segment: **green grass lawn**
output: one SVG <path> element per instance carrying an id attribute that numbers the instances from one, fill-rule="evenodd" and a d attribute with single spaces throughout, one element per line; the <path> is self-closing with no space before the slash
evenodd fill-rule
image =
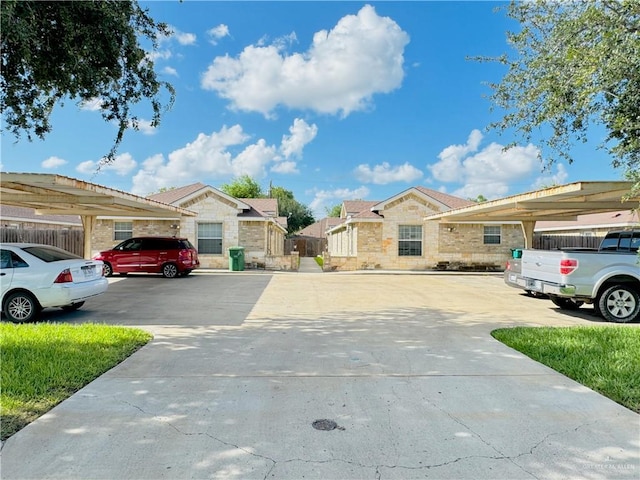
<path id="1" fill-rule="evenodd" d="M 640 413 L 640 328 L 607 326 L 605 327 L 581 327 L 549 328 L 521 327 L 495 330 L 492 334 L 496 339 L 537 361 L 598 392 L 635 412 Z"/>
<path id="2" fill-rule="evenodd" d="M 153 337 L 149 333 L 136 329 L 95 324 L 70 325 L 45 323 L 29 324 L 18 324 L 0 323 L 0 420 L 2 441 L 7 438 L 93 380 L 122 361 L 148 342 Z"/>

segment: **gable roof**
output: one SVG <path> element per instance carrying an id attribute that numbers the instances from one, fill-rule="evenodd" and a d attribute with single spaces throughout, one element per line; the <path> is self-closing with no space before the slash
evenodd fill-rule
<path id="1" fill-rule="evenodd" d="M 172 204 L 208 186 L 200 182 L 199 182 L 178 188 L 173 188 L 160 193 L 149 195 L 146 197 L 163 203 Z"/>
<path id="2" fill-rule="evenodd" d="M 418 196 L 427 197 L 431 199 L 439 207 L 441 207 L 441 211 L 447 211 L 456 208 L 465 207 L 476 203 L 468 200 L 467 200 L 434 190 L 419 186 L 415 187 L 412 187 L 376 204 L 372 209 L 374 211 L 384 210 L 385 206 L 413 192 L 418 194 Z"/>
<path id="3" fill-rule="evenodd" d="M 247 204 L 257 211 L 262 213 L 267 216 L 271 216 L 273 217 L 277 216 L 278 210 L 278 203 L 277 199 L 273 198 L 242 198 L 240 200 Z"/>
<path id="4" fill-rule="evenodd" d="M 416 189 L 429 196 L 435 199 L 441 203 L 445 205 L 451 209 L 463 207 L 473 205 L 477 203 L 475 202 L 455 196 L 448 194 L 424 187 L 418 186 Z"/>
<path id="5" fill-rule="evenodd" d="M 366 210 L 369 210 L 379 202 L 377 201 L 350 200 L 349 200 L 345 200 L 343 203 L 343 211 L 346 213 L 346 217 L 356 215 Z"/>
<path id="6" fill-rule="evenodd" d="M 297 236 L 305 236 L 317 238 L 324 238 L 326 230 L 335 226 L 343 222 L 344 220 L 343 218 L 335 217 L 326 217 L 304 228 L 296 233 Z"/>

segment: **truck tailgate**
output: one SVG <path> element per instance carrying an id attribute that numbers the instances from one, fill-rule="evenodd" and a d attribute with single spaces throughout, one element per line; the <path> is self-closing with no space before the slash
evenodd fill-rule
<path id="1" fill-rule="evenodd" d="M 521 275 L 526 277 L 554 283 L 561 283 L 563 277 L 560 273 L 560 262 L 564 255 L 562 251 L 546 251 L 524 250 L 521 262 Z"/>

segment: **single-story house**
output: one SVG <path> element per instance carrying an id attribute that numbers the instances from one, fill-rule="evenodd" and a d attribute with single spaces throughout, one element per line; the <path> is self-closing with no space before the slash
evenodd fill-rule
<path id="1" fill-rule="evenodd" d="M 229 267 L 229 247 L 244 247 L 245 265 L 280 270 L 296 269 L 290 255 L 284 255 L 284 238 L 287 232 L 285 217 L 278 217 L 278 208 L 277 199 L 237 199 L 213 187 L 201 183 L 197 183 L 148 196 L 151 200 L 183 208 L 198 214 L 194 217 L 154 218 L 99 217 L 93 230 L 92 244 L 95 251 L 111 248 L 122 240 L 133 236 L 162 235 L 186 237 L 197 247 L 202 268 L 224 269 Z"/>
<path id="2" fill-rule="evenodd" d="M 383 201 L 345 201 L 342 206 L 341 223 L 327 230 L 327 248 L 324 265 L 325 270 L 362 270 L 373 269 L 396 270 L 466 269 L 500 270 L 512 254 L 512 249 L 524 247 L 524 237 L 520 222 L 452 223 L 445 224 L 424 219 L 429 215 L 475 204 L 474 202 L 417 185 Z"/>

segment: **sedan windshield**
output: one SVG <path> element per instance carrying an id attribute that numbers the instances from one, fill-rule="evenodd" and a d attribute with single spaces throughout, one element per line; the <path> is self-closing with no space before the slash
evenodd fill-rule
<path id="1" fill-rule="evenodd" d="M 47 263 L 56 261 L 74 259 L 82 259 L 82 257 L 58 248 L 50 246 L 46 246 L 37 246 L 25 247 L 23 250 L 37 258 Z"/>

